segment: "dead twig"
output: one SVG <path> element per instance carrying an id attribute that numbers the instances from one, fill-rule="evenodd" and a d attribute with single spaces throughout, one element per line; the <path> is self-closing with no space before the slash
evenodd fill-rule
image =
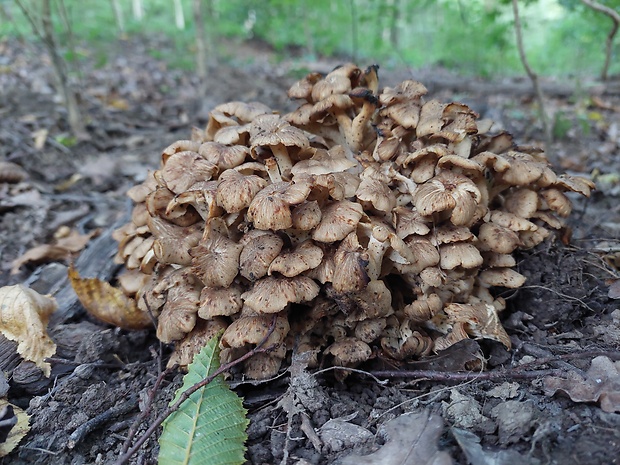
<path id="1" fill-rule="evenodd" d="M 87 421 L 77 428 L 69 437 L 66 447 L 71 450 L 85 438 L 90 432 L 111 420 L 115 418 L 130 412 L 137 406 L 138 402 L 137 396 L 133 395 L 126 401 L 107 410 Z"/>
<path id="2" fill-rule="evenodd" d="M 556 375 L 564 372 L 564 370 L 558 369 L 523 370 L 519 367 L 485 372 L 450 372 L 431 370 L 389 370 L 373 371 L 369 373 L 377 377 L 398 378 L 413 378 L 430 381 L 454 381 L 459 382 L 485 380 L 494 381 L 510 379 L 535 379 L 543 376 Z"/>
<path id="3" fill-rule="evenodd" d="M 527 59 L 523 43 L 522 30 L 518 7 L 518 0 L 512 0 L 513 13 L 515 24 L 515 30 L 517 46 L 520 58 L 524 68 L 533 85 L 539 106 L 539 113 L 544 132 L 547 152 L 551 149 L 552 135 L 548 116 L 545 109 L 544 98 L 542 90 L 538 79 L 538 75 L 533 71 Z"/>
<path id="4" fill-rule="evenodd" d="M 607 15 L 612 20 L 613 24 L 611 29 L 607 36 L 606 43 L 605 60 L 603 68 L 601 72 L 601 81 L 607 81 L 608 77 L 608 72 L 611 61 L 611 58 L 613 50 L 613 40 L 620 26 L 620 14 L 612 8 L 591 0 L 581 0 L 583 4 L 594 10 Z"/>
<path id="5" fill-rule="evenodd" d="M 259 343 L 251 350 L 239 358 L 220 366 L 214 373 L 208 376 L 198 383 L 195 384 L 183 392 L 178 400 L 163 411 L 140 437 L 133 446 L 120 456 L 115 463 L 115 465 L 124 465 L 140 448 L 163 422 L 173 413 L 195 392 L 207 385 L 220 375 L 228 371 L 239 364 L 259 353 L 265 353 L 270 351 L 272 347 L 262 348 L 275 329 L 276 323 L 276 316 L 274 316 L 269 329 L 267 333 Z"/>

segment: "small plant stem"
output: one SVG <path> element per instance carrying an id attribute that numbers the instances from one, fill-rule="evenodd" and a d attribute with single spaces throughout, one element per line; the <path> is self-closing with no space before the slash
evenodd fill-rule
<path id="1" fill-rule="evenodd" d="M 515 24 L 515 30 L 517 46 L 521 62 L 525 70 L 533 85 L 539 106 L 539 115 L 543 126 L 543 130 L 547 147 L 546 148 L 548 152 L 551 150 L 551 144 L 552 140 L 551 127 L 548 116 L 545 109 L 544 98 L 543 93 L 538 78 L 538 76 L 533 70 L 528 62 L 523 43 L 522 30 L 518 6 L 518 0 L 512 0 L 512 5 Z"/>

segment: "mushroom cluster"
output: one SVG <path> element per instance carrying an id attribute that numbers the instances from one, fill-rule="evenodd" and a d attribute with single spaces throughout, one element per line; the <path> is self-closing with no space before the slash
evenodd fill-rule
<path id="1" fill-rule="evenodd" d="M 293 85 L 287 95 L 302 102 L 296 110 L 283 116 L 261 103 L 233 102 L 219 105 L 211 112 L 205 130 L 194 129 L 191 140 L 177 141 L 163 151 L 161 168 L 128 192 L 135 204 L 132 220 L 114 234 L 119 243 L 118 259 L 128 270 L 119 280 L 123 290 L 157 318 L 157 338 L 166 343 L 176 343 L 171 363 L 187 364 L 211 336 L 222 329 L 222 359 L 231 360 L 246 352 L 266 336 L 275 317 L 275 328 L 266 343 L 274 349 L 248 359 L 243 369 L 250 378 L 272 377 L 293 347 L 339 366 L 354 366 L 378 354 L 401 361 L 444 349 L 467 337 L 494 339 L 509 347 L 510 341 L 497 316 L 506 303 L 489 290 L 494 287 L 519 288 L 526 279 L 515 270 L 514 250 L 536 246 L 562 225 L 572 206 L 565 193 L 570 190 L 588 196 L 594 184 L 583 178 L 555 174 L 538 148 L 517 146 L 508 132 L 491 133 L 492 122 L 481 120 L 467 105 L 423 98 L 427 91 L 421 83 L 410 80 L 380 91 L 376 66 L 364 70 L 348 63 L 323 76 L 314 72 Z"/>

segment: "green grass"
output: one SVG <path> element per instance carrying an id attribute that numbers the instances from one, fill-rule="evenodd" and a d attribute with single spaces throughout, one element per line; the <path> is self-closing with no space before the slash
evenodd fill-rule
<path id="1" fill-rule="evenodd" d="M 360 63 L 379 62 L 386 66 L 409 66 L 414 67 L 443 66 L 468 75 L 492 76 L 501 75 L 520 75 L 524 73 L 515 46 L 512 13 L 506 1 L 486 2 L 479 0 L 460 2 L 445 0 L 403 0 L 390 2 L 383 0 L 316 1 L 286 0 L 213 0 L 215 18 L 207 18 L 206 25 L 217 38 L 259 38 L 274 47 L 279 58 L 285 58 L 293 46 L 304 60 L 320 55 L 327 56 L 334 55 L 346 59 L 354 55 Z M 599 75 L 603 63 L 605 38 L 611 23 L 605 16 L 591 12 L 573 1 L 570 8 L 563 8 L 551 0 L 525 1 L 529 6 L 521 8 L 525 43 L 529 60 L 536 71 L 544 75 L 567 76 Z M 172 2 L 168 0 L 144 0 L 145 17 L 142 23 L 133 19 L 130 0 L 120 0 L 125 21 L 125 36 L 165 37 L 170 45 L 149 53 L 166 61 L 172 67 L 191 69 L 194 65 L 194 34 L 190 0 L 182 0 L 187 28 L 180 31 L 175 28 Z M 89 48 L 100 66 L 107 62 L 105 55 L 114 41 L 120 36 L 110 1 L 96 0 L 64 0 L 70 31 L 58 15 L 60 0 L 52 1 L 56 8 L 55 26 L 67 57 L 78 61 L 83 55 L 69 51 L 70 39 Z M 0 5 L 5 13 L 0 20 L 0 38 L 14 36 L 36 40 L 26 20 L 12 0 L 0 0 Z M 620 74 L 620 60 L 614 60 L 609 74 Z M 33 8 L 40 0 L 23 0 Z M 222 55 L 234 56 L 234 50 L 225 50 Z M 397 37 L 397 44 L 390 40 L 394 32 Z M 616 39 L 615 52 L 620 52 L 620 45 Z M 400 9 L 395 12 L 395 3 Z"/>

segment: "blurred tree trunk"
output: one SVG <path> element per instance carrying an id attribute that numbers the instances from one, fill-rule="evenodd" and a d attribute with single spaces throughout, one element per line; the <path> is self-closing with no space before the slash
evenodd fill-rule
<path id="1" fill-rule="evenodd" d="M 400 12 L 400 0 L 391 0 L 390 3 L 391 10 L 390 19 L 390 32 L 389 36 L 390 38 L 390 42 L 393 48 L 397 49 L 399 44 L 399 30 L 398 28 Z"/>
<path id="2" fill-rule="evenodd" d="M 196 62 L 198 75 L 201 80 L 201 87 L 205 90 L 208 69 L 207 64 L 207 41 L 205 33 L 204 20 L 204 5 L 203 0 L 193 0 L 193 12 L 195 28 L 196 54 Z"/>
<path id="3" fill-rule="evenodd" d="M 300 3 L 301 12 L 300 10 L 296 16 L 296 17 L 301 18 L 301 22 L 303 26 L 304 41 L 307 54 L 312 57 L 316 57 L 316 49 L 313 35 L 311 27 L 311 17 L 314 15 L 312 5 L 312 3 L 305 0 Z M 310 18 L 306 18 L 309 16 Z"/>
<path id="4" fill-rule="evenodd" d="M 594 10 L 607 15 L 612 20 L 613 24 L 611 29 L 607 37 L 606 44 L 605 60 L 603 68 L 601 72 L 601 80 L 605 82 L 608 78 L 608 72 L 611 61 L 611 58 L 613 50 L 613 40 L 620 26 L 620 13 L 609 7 L 592 0 L 581 0 L 583 4 Z"/>
<path id="5" fill-rule="evenodd" d="M 15 0 L 18 6 L 31 24 L 34 34 L 40 38 L 44 44 L 52 62 L 52 66 L 57 83 L 57 90 L 61 95 L 65 103 L 68 116 L 68 123 L 71 129 L 72 134 L 78 139 L 84 140 L 89 138 L 80 109 L 78 105 L 76 93 L 69 83 L 68 68 L 66 63 L 60 54 L 53 29 L 50 0 L 36 0 L 32 3 L 39 8 L 38 14 L 34 14 L 23 2 L 23 0 Z"/>
<path id="6" fill-rule="evenodd" d="M 111 2 L 118 31 L 122 36 L 125 32 L 125 26 L 123 13 L 122 8 L 118 0 L 111 0 Z"/>
<path id="7" fill-rule="evenodd" d="M 181 0 L 173 0 L 174 7 L 175 21 L 176 27 L 180 30 L 184 30 L 185 28 L 185 19 L 182 5 Z"/>
<path id="8" fill-rule="evenodd" d="M 132 8 L 133 16 L 136 21 L 141 22 L 143 18 L 144 14 L 143 4 L 142 0 L 132 0 Z"/>

